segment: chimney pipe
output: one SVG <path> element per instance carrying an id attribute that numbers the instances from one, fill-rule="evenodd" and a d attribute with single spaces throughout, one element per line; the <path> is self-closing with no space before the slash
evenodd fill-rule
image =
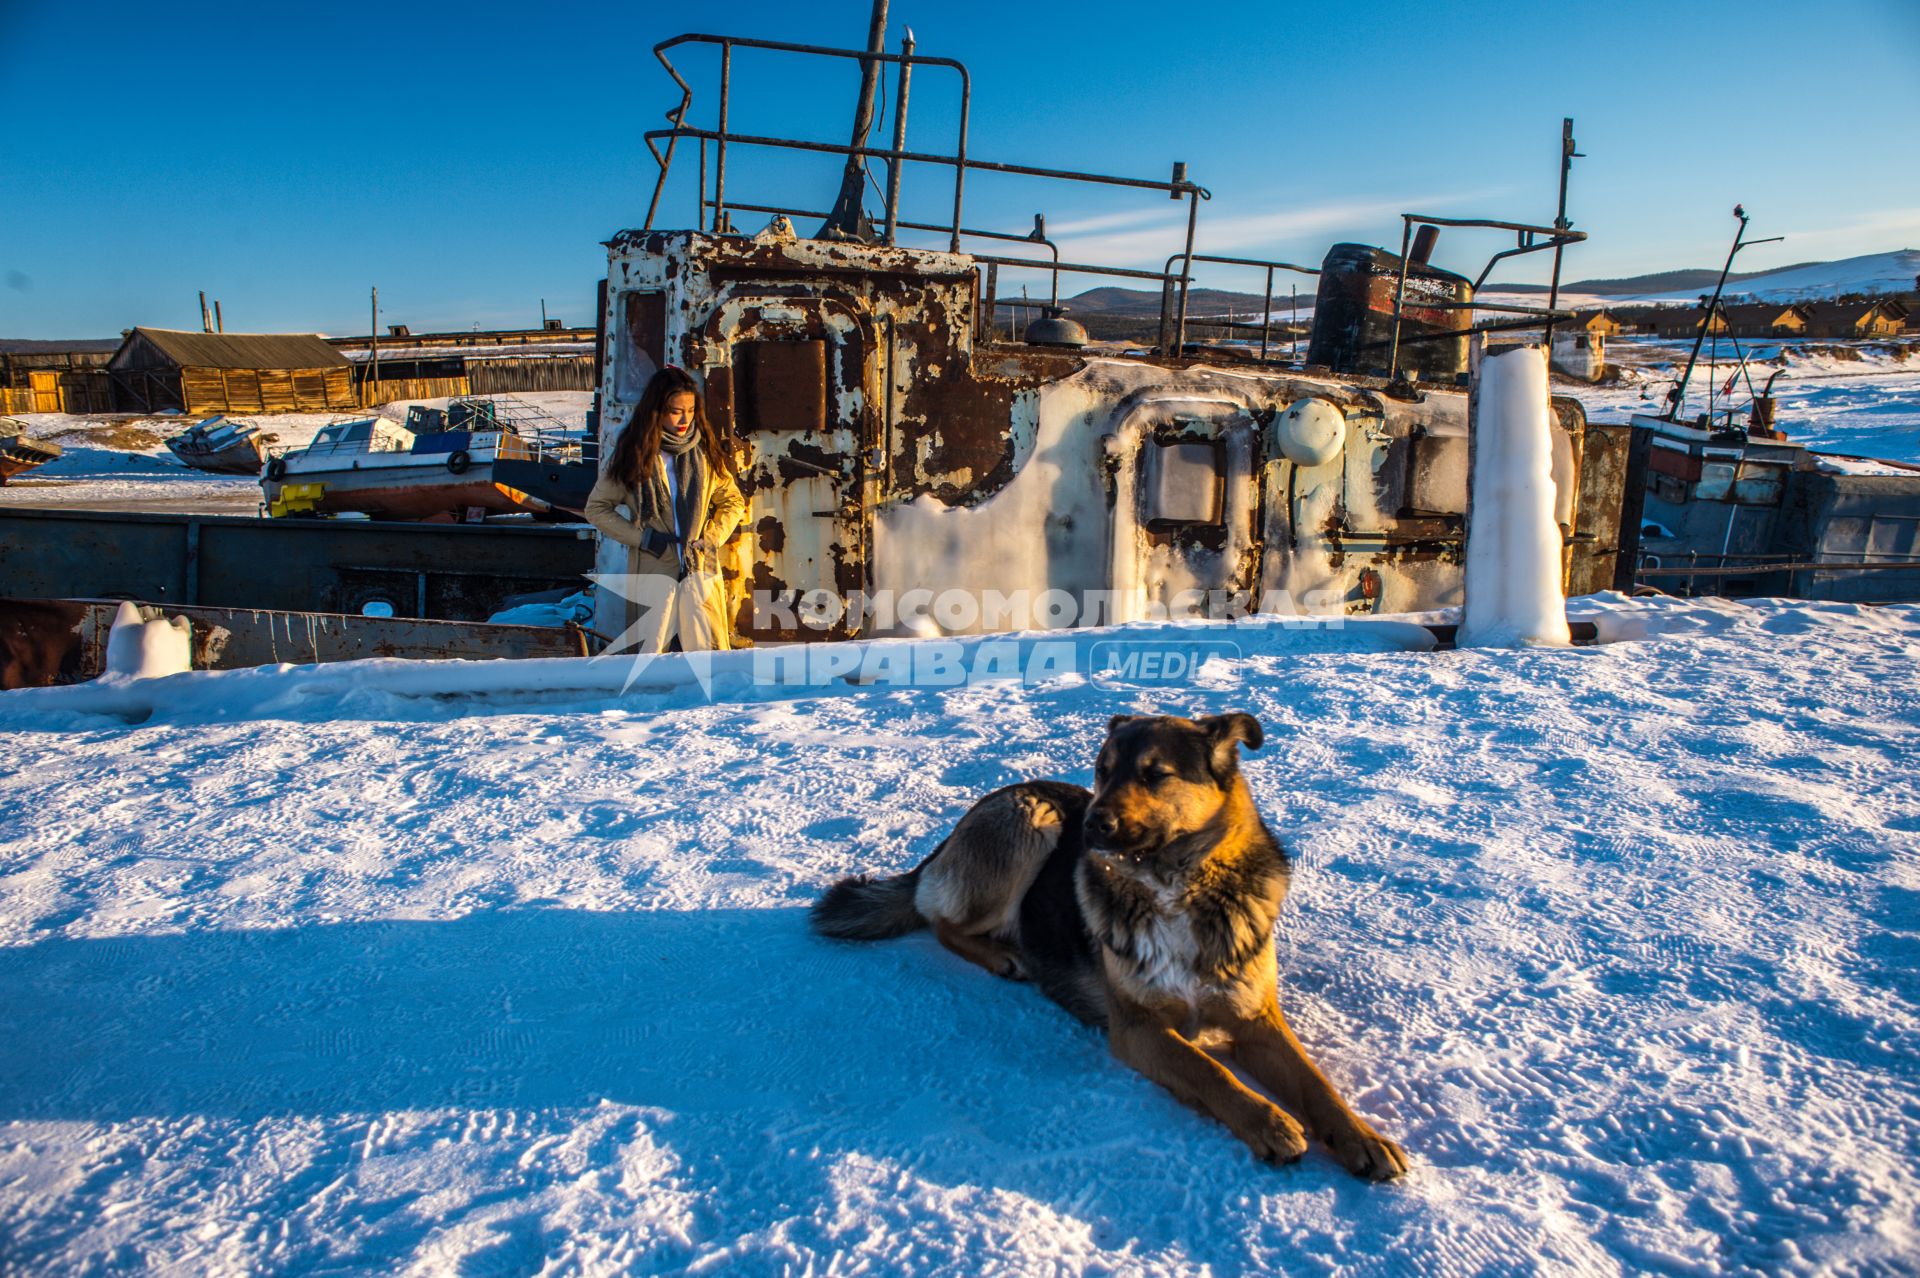
<path id="1" fill-rule="evenodd" d="M 205 292 L 202 289 L 199 293 L 199 301 L 202 320 L 203 333 L 213 333 L 213 328 Z"/>
<path id="2" fill-rule="evenodd" d="M 1438 238 L 1439 227 L 1428 224 L 1421 224 L 1416 231 L 1409 257 L 1410 264 L 1418 265 L 1427 265 Z"/>

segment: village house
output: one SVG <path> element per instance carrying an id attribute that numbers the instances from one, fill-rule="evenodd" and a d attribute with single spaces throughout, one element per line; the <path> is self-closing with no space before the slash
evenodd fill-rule
<path id="1" fill-rule="evenodd" d="M 1761 302 L 1733 304 L 1724 308 L 1727 327 L 1733 336 L 1747 338 L 1805 336 L 1810 315 L 1807 305 L 1802 303 L 1786 304 Z"/>
<path id="2" fill-rule="evenodd" d="M 110 339 L 67 341 L 0 339 L 0 413 L 85 413 L 106 412 L 112 409 L 111 385 L 105 366 L 119 343 Z"/>
<path id="3" fill-rule="evenodd" d="M 1910 309 L 1900 301 L 1892 299 L 1857 299 L 1849 301 L 1823 302 L 1808 304 L 1807 336 L 1832 339 L 1849 338 L 1884 338 L 1896 336 L 1903 332 L 1910 315 Z"/>
<path id="4" fill-rule="evenodd" d="M 357 408 L 350 362 L 318 335 L 205 333 L 135 327 L 129 331 L 108 364 L 117 406 L 125 411 L 156 412 L 172 409 L 193 416 L 230 413 L 277 413 Z"/>
<path id="5" fill-rule="evenodd" d="M 595 328 L 569 328 L 556 319 L 539 329 L 425 333 L 414 333 L 405 325 L 389 325 L 386 335 L 329 338 L 327 342 L 353 363 L 356 383 L 364 403 L 384 403 L 395 399 L 592 389 L 597 380 Z"/>

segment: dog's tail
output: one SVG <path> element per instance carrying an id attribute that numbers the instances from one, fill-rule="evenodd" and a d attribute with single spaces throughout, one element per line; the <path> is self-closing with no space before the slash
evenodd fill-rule
<path id="1" fill-rule="evenodd" d="M 846 878 L 833 885 L 811 909 L 810 926 L 820 935 L 845 939 L 874 940 L 898 937 L 928 925 L 914 903 L 921 867 L 904 874 L 877 880 L 864 875 Z"/>

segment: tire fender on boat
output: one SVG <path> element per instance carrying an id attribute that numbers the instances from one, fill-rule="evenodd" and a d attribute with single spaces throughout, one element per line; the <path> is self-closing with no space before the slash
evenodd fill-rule
<path id="1" fill-rule="evenodd" d="M 470 468 L 471 460 L 470 454 L 465 450 L 458 450 L 449 455 L 446 464 L 448 471 L 456 475 L 463 474 Z"/>
<path id="2" fill-rule="evenodd" d="M 284 479 L 287 472 L 287 462 L 282 458 L 277 457 L 268 461 L 265 471 L 266 477 L 271 480 L 278 481 Z"/>

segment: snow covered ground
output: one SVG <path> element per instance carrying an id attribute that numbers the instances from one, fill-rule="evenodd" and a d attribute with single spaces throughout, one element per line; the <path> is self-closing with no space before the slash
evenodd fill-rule
<path id="1" fill-rule="evenodd" d="M 1747 301 L 1786 302 L 1829 299 L 1846 294 L 1895 294 L 1913 290 L 1920 275 L 1920 250 L 1904 249 L 1779 270 L 1728 284 L 1725 294 L 1730 303 Z M 1637 301 L 1696 303 L 1706 288 L 1645 295 Z"/>
<path id="2" fill-rule="evenodd" d="M 1755 356 L 1734 391 L 1731 406 L 1744 411 L 1750 399 L 1746 375 L 1758 390 L 1777 369 L 1786 373 L 1774 385 L 1777 423 L 1793 440 L 1818 450 L 1920 464 L 1920 342 L 1909 338 L 1883 342 L 1835 343 L 1792 341 L 1742 342 Z M 1556 380 L 1554 392 L 1579 398 L 1592 421 L 1623 422 L 1634 412 L 1658 413 L 1665 407 L 1665 394 L 1685 364 L 1690 343 L 1650 338 L 1611 338 L 1606 347 L 1608 361 L 1624 368 L 1627 380 L 1617 385 L 1591 386 Z M 1717 354 L 1706 344 L 1689 388 L 1687 413 L 1706 411 L 1708 384 L 1714 387 L 1716 418 L 1725 401 L 1721 393 L 1741 361 L 1730 340 L 1721 340 Z"/>
<path id="3" fill-rule="evenodd" d="M 1920 607 L 1613 599 L 1587 604 L 1622 641 L 1588 648 L 1432 653 L 1393 650 L 1378 631 L 1260 630 L 1182 687 L 1058 677 L 960 686 L 658 692 L 432 696 L 373 667 L 189 674 L 163 681 L 141 722 L 83 711 L 112 702 L 89 688 L 0 693 L 0 1270 L 10 1273 L 1344 1273 L 1913 1273 L 1920 1255 L 1920 679 Z M 1112 712 L 1243 710 L 1259 715 L 1269 740 L 1245 765 L 1256 798 L 1298 859 L 1278 934 L 1284 1001 L 1311 1050 L 1361 1111 L 1411 1152 L 1413 1173 L 1388 1187 L 1355 1182 L 1318 1151 L 1279 1171 L 1108 1058 L 1101 1042 L 1027 988 L 989 978 L 921 937 L 868 946 L 813 939 L 803 909 L 837 875 L 911 866 L 980 792 L 1027 775 L 1088 781 L 1094 748 Z"/>
<path id="4" fill-rule="evenodd" d="M 1912 291 L 1920 274 L 1920 250 L 1903 249 L 1772 271 L 1727 283 L 1724 296 L 1726 303 L 1822 301 L 1848 295 L 1898 294 Z M 1706 285 L 1672 291 L 1631 294 L 1580 292 L 1580 280 L 1563 287 L 1557 298 L 1563 308 L 1584 310 L 1631 305 L 1660 304 L 1693 306 L 1712 289 L 1711 279 Z M 1506 293 L 1496 283 L 1477 295 L 1482 302 L 1539 306 L 1543 303 L 1542 293 Z"/>
<path id="5" fill-rule="evenodd" d="M 194 419 L 180 416 L 17 414 L 30 436 L 61 444 L 62 457 L 0 487 L 0 506 L 53 506 L 62 508 L 248 515 L 258 513 L 262 492 L 257 479 L 209 474 L 184 466 L 165 447 L 164 440 L 185 430 Z M 324 426 L 368 413 L 344 411 L 314 414 L 234 415 L 232 421 L 258 426 L 274 449 L 304 448 Z M 568 429 L 583 429 L 592 393 L 583 391 L 528 392 L 508 397 L 552 415 Z M 398 401 L 377 411 L 399 422 L 409 406 L 416 403 L 443 408 L 447 399 Z"/>

